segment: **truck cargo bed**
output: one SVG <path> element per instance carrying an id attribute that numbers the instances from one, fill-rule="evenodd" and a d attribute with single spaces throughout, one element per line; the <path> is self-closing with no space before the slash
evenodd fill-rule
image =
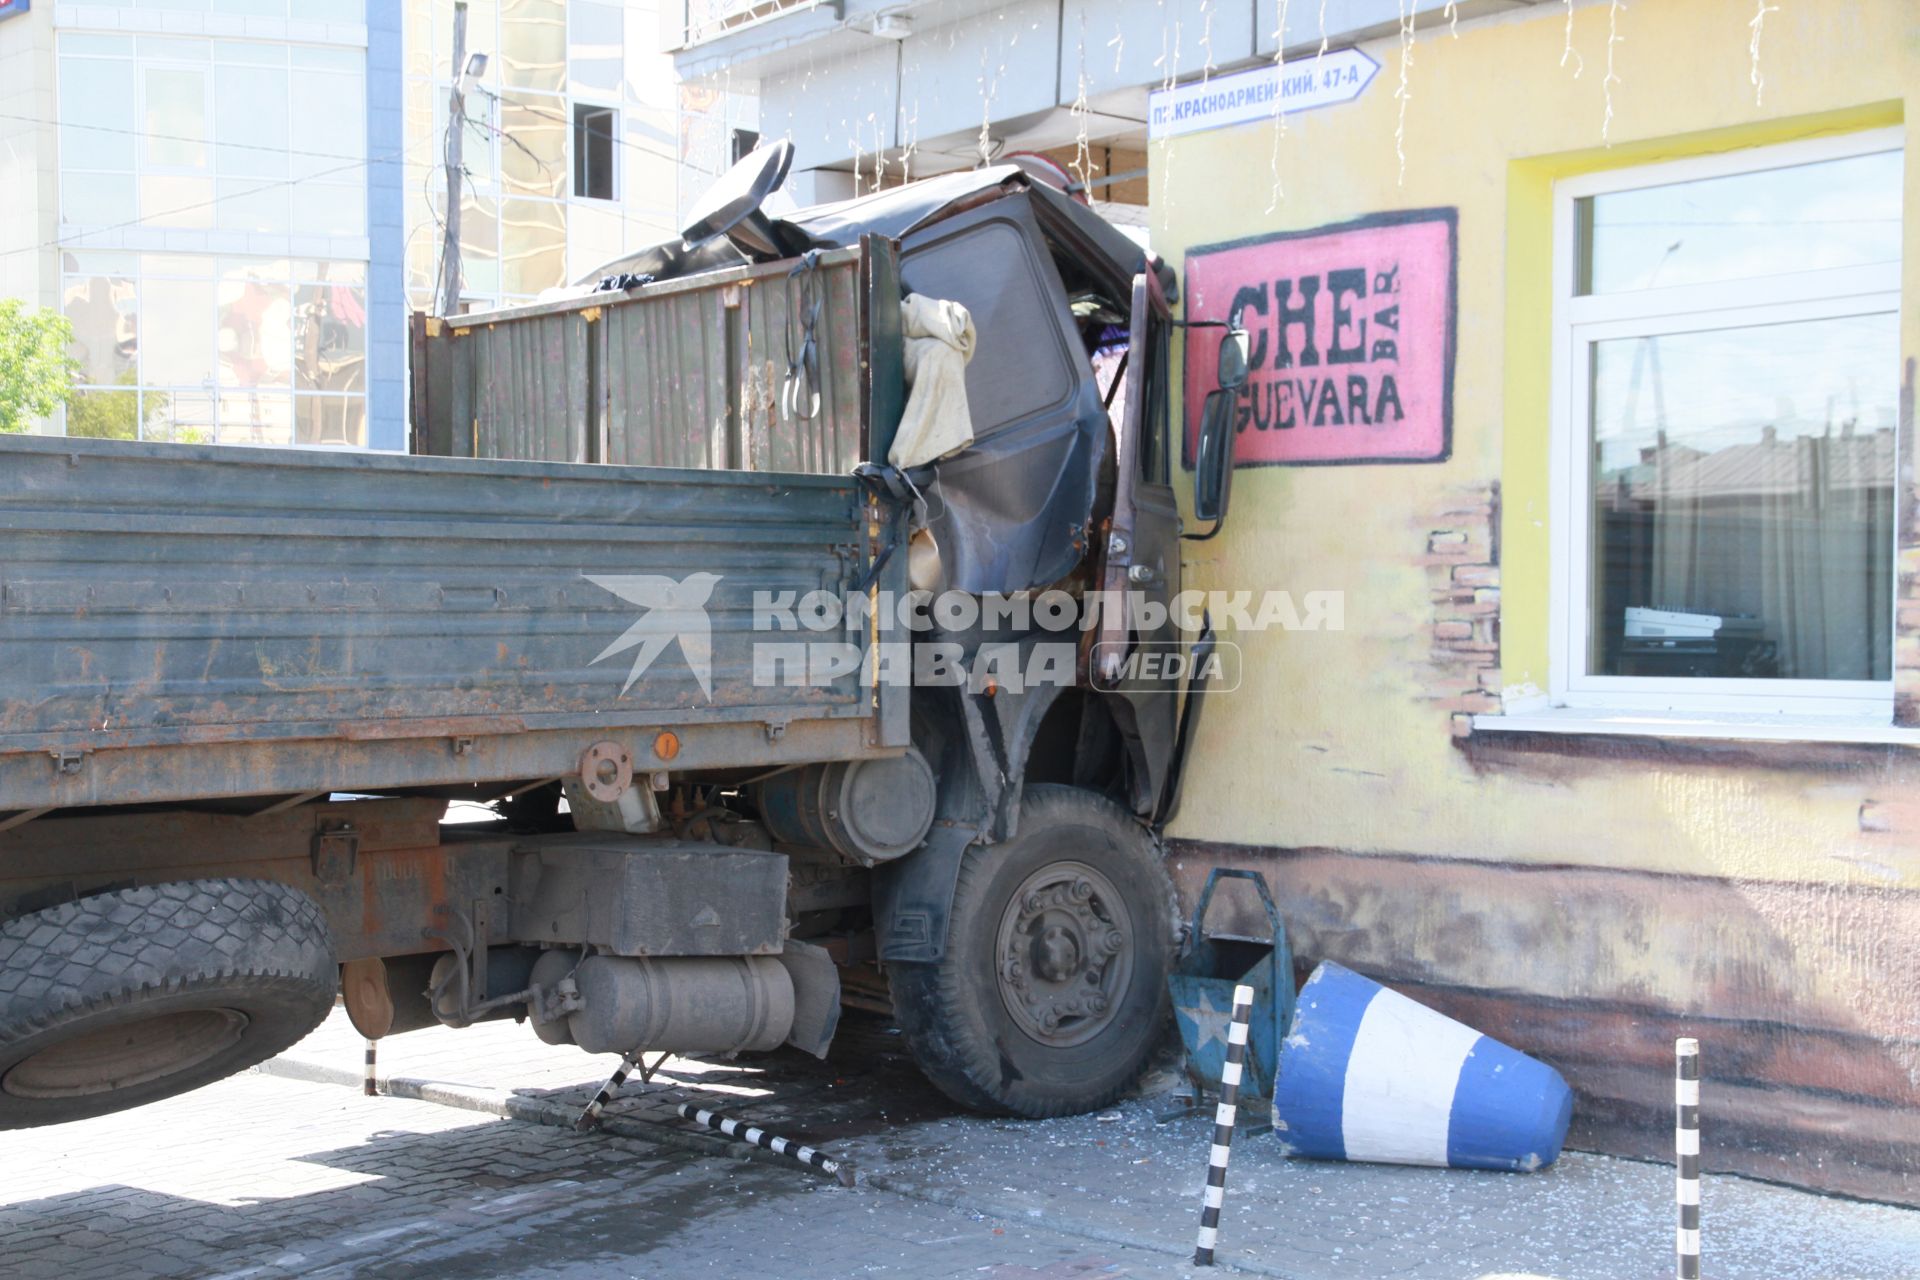
<path id="1" fill-rule="evenodd" d="M 608 737 L 634 746 L 636 769 L 666 768 L 658 732 L 675 729 L 675 770 L 854 757 L 899 745 L 881 730 L 884 694 L 854 674 L 817 688 L 754 682 L 753 592 L 847 591 L 874 556 L 866 498 L 848 477 L 225 448 L 15 437 L 0 442 L 0 813 L 63 806 L 391 788 L 569 774 L 585 745 Z M 676 642 L 635 675 L 636 645 L 609 652 L 659 595 L 659 582 L 715 574 L 704 612 L 712 633 L 710 697 Z"/>

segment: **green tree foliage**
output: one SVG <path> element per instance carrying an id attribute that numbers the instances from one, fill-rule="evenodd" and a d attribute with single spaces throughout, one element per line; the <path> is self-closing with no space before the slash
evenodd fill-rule
<path id="1" fill-rule="evenodd" d="M 29 309 L 21 300 L 0 298 L 0 433 L 25 432 L 35 420 L 51 415 L 70 398 L 78 366 L 68 352 L 74 338 L 71 322 L 57 312 L 46 309 Z"/>
<path id="2" fill-rule="evenodd" d="M 135 380 L 133 370 L 120 374 L 118 382 L 127 386 L 127 390 L 76 389 L 68 402 L 67 435 L 73 437 L 130 440 L 142 438 L 141 420 L 150 426 L 166 411 L 169 397 L 165 392 L 146 391 L 142 406 L 140 394 L 131 388 Z"/>

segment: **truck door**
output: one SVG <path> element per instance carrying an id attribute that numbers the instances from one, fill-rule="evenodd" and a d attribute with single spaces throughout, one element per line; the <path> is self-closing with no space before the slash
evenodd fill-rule
<path id="1" fill-rule="evenodd" d="M 1159 811 L 1172 768 L 1178 719 L 1181 667 L 1194 637 L 1186 633 L 1170 608 L 1180 589 L 1180 518 L 1171 483 L 1171 441 L 1168 421 L 1170 313 L 1156 273 L 1149 270 L 1133 278 L 1124 413 L 1117 450 L 1114 504 L 1099 584 L 1106 595 L 1089 667 L 1094 687 L 1108 694 L 1108 704 L 1126 741 L 1131 766 L 1130 799 L 1135 812 L 1148 817 Z"/>

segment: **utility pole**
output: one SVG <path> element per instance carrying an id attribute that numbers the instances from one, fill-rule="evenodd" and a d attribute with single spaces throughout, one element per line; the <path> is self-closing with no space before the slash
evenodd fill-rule
<path id="1" fill-rule="evenodd" d="M 458 305 L 461 279 L 460 219 L 463 172 L 462 147 L 464 131 L 464 104 L 467 54 L 466 49 L 467 7 L 465 0 L 456 0 L 454 7 L 452 74 L 447 132 L 444 144 L 446 191 L 443 241 L 437 312 L 441 316 L 453 315 Z"/>

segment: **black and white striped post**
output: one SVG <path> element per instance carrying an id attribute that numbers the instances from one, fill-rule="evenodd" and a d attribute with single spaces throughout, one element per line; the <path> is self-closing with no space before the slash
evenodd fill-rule
<path id="1" fill-rule="evenodd" d="M 1232 1138 L 1237 1117 L 1237 1102 L 1255 993 L 1250 985 L 1236 985 L 1235 990 L 1213 1140 L 1211 1147 L 1201 1221 L 1194 1258 L 1195 1266 L 1213 1266 Z"/>
<path id="2" fill-rule="evenodd" d="M 1699 1116 L 1700 1065 L 1698 1040 L 1690 1038 L 1676 1040 L 1676 1200 L 1678 1211 L 1676 1234 L 1676 1276 L 1681 1280 L 1697 1280 L 1700 1275 L 1700 1149 Z"/>
<path id="3" fill-rule="evenodd" d="M 844 1186 L 853 1187 L 856 1180 L 856 1168 L 852 1162 L 830 1158 L 811 1147 L 768 1134 L 756 1127 L 746 1126 L 740 1121 L 683 1103 L 678 1105 L 678 1113 L 684 1118 L 698 1122 L 727 1136 L 769 1150 L 836 1177 Z"/>
<path id="4" fill-rule="evenodd" d="M 578 1132 L 587 1132 L 597 1126 L 603 1109 L 623 1084 L 638 1062 L 640 1054 L 636 1052 L 622 1057 L 620 1064 L 586 1107 L 576 1121 L 575 1127 Z"/>
<path id="5" fill-rule="evenodd" d="M 364 1096 L 373 1097 L 378 1095 L 376 1076 L 376 1040 L 369 1038 L 365 1040 L 364 1057 L 363 1090 Z"/>
<path id="6" fill-rule="evenodd" d="M 642 1050 L 636 1050 L 622 1057 L 620 1064 L 583 1111 L 575 1125 L 577 1131 L 586 1132 L 598 1126 L 602 1111 L 642 1059 Z M 663 1051 L 652 1065 L 643 1068 L 640 1081 L 645 1084 L 664 1062 L 669 1054 Z"/>

